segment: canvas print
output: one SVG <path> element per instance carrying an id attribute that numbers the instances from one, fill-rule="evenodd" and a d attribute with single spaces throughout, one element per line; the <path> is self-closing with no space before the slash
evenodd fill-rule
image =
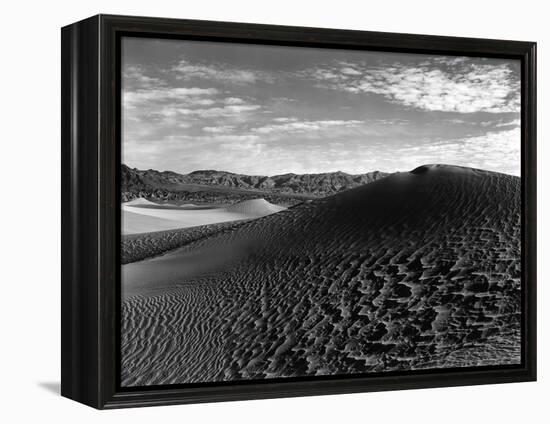
<path id="1" fill-rule="evenodd" d="M 120 204 L 121 216 L 120 383 L 125 387 L 412 372 L 422 370 L 507 366 L 521 363 L 521 282 L 520 61 L 503 59 L 124 37 L 121 52 L 121 135 Z"/>

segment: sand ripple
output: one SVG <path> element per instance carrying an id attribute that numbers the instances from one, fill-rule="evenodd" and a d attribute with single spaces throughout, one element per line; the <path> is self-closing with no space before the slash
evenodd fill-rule
<path id="1" fill-rule="evenodd" d="M 172 259 L 194 253 L 207 260 L 225 249 L 234 256 L 223 268 L 189 277 L 183 259 L 182 266 L 163 287 L 147 286 L 138 294 L 125 299 L 122 306 L 122 384 L 126 386 L 234 380 L 488 365 L 520 363 L 520 178 L 510 176 L 449 166 L 429 166 L 391 176 L 367 185 L 242 224 L 235 228 L 197 239 L 170 253 Z"/>

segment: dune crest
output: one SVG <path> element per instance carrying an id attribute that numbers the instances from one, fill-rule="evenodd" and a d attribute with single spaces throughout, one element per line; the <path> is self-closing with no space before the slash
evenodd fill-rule
<path id="1" fill-rule="evenodd" d="M 141 197 L 139 197 L 132 200 L 123 203 L 124 206 L 136 206 L 140 205 L 155 206 L 161 206 L 151 201 Z"/>
<path id="2" fill-rule="evenodd" d="M 279 212 L 287 208 L 281 206 L 275 205 L 270 203 L 264 199 L 254 199 L 252 200 L 248 200 L 236 203 L 225 208 L 226 211 L 236 213 L 240 213 L 251 216 L 264 216 Z"/>

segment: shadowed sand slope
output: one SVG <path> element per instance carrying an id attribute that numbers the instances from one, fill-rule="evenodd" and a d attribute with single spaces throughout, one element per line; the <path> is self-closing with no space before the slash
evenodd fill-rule
<path id="1" fill-rule="evenodd" d="M 139 261 L 156 256 L 198 240 L 225 231 L 229 231 L 247 222 L 248 221 L 232 221 L 187 228 L 171 230 L 150 232 L 146 233 L 124 235 L 121 240 L 121 263 L 125 264 Z"/>
<path id="2" fill-rule="evenodd" d="M 144 233 L 176 229 L 182 227 L 181 221 L 147 215 L 133 212 L 128 208 L 123 209 L 122 217 L 123 234 L 133 234 Z"/>
<path id="3" fill-rule="evenodd" d="M 157 204 L 145 199 L 139 198 L 123 204 L 122 209 L 122 220 L 123 234 L 133 234 L 187 228 L 218 223 L 251 219 L 260 217 L 279 212 L 287 208 L 271 204 L 263 199 L 256 199 L 245 201 L 226 207 L 199 207 L 195 205 L 186 205 L 178 206 L 167 204 Z"/>
<path id="4" fill-rule="evenodd" d="M 420 167 L 409 173 L 398 173 L 369 184 L 267 216 L 193 242 L 159 257 L 123 266 L 122 355 L 122 384 L 126 386 L 372 372 L 449 367 L 513 364 L 520 362 L 520 178 L 453 166 L 433 165 Z"/>

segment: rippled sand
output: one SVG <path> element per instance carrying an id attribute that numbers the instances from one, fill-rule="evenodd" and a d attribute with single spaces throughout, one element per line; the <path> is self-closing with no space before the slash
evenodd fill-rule
<path id="1" fill-rule="evenodd" d="M 336 195 L 308 203 L 180 244 L 179 248 L 157 257 L 123 265 L 122 346 L 122 385 L 128 386 L 374 372 L 449 367 L 510 364 L 520 363 L 520 178 L 506 175 L 450 166 L 423 166 L 409 173 L 400 173 Z"/>

